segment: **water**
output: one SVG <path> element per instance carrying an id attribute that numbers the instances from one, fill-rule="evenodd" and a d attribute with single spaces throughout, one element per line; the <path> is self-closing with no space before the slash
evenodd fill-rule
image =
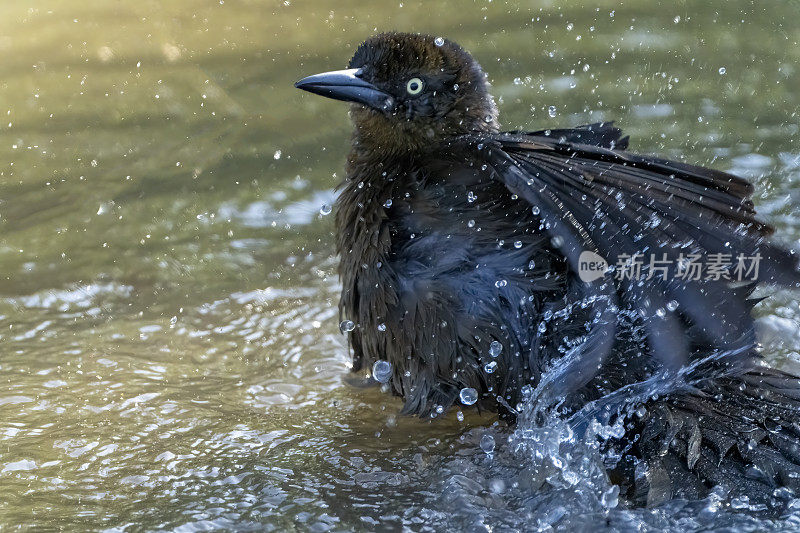
<path id="1" fill-rule="evenodd" d="M 632 148 L 732 170 L 757 182 L 759 209 L 787 241 L 797 243 L 800 171 L 798 65 L 796 2 L 660 5 L 600 5 L 488 2 L 391 3 L 365 9 L 361 3 L 156 2 L 123 5 L 67 1 L 0 5 L 0 354 L 0 445 L 0 525 L 76 530 L 229 529 L 373 530 L 379 527 L 440 530 L 601 528 L 685 531 L 698 528 L 797 529 L 796 515 L 767 520 L 746 504 L 718 494 L 703 502 L 674 502 L 653 510 L 628 509 L 603 477 L 595 452 L 556 423 L 510 431 L 465 405 L 437 421 L 398 417 L 400 402 L 377 389 L 347 384 L 348 356 L 338 323 L 336 262 L 332 248 L 332 216 L 326 216 L 342 171 L 349 130 L 344 105 L 295 90 L 291 84 L 304 75 L 343 67 L 359 41 L 378 28 L 414 29 L 454 39 L 473 51 L 489 73 L 505 127 L 538 129 L 614 119 L 632 136 Z M 790 366 L 800 360 L 799 307 L 793 296 L 782 294 L 759 306 L 765 349 L 775 364 Z"/>

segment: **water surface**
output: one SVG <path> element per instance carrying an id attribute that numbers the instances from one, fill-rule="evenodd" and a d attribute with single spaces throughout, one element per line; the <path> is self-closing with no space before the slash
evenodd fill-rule
<path id="1" fill-rule="evenodd" d="M 377 29 L 416 30 L 452 38 L 471 50 L 488 71 L 506 128 L 541 129 L 614 119 L 632 136 L 631 147 L 739 173 L 756 182 L 758 208 L 788 244 L 800 242 L 797 187 L 800 182 L 800 31 L 797 2 L 557 2 L 363 2 L 147 1 L 137 3 L 42 1 L 0 4 L 0 457 L 0 525 L 107 531 L 235 529 L 298 530 L 457 529 L 498 531 L 543 528 L 689 529 L 705 527 L 797 528 L 796 516 L 767 522 L 745 506 L 722 499 L 709 515 L 709 502 L 680 502 L 653 511 L 632 511 L 615 504 L 611 487 L 585 469 L 580 491 L 552 477 L 524 445 L 515 452 L 492 417 L 471 412 L 434 421 L 398 417 L 400 402 L 376 390 L 346 385 L 348 355 L 338 325 L 336 261 L 332 244 L 332 216 L 321 214 L 341 176 L 349 131 L 345 106 L 291 88 L 296 78 L 344 66 L 358 43 Z M 768 357 L 782 366 L 800 359 L 800 308 L 792 295 L 779 295 L 759 307 Z M 486 452 L 486 434 L 497 443 L 492 455 Z"/>

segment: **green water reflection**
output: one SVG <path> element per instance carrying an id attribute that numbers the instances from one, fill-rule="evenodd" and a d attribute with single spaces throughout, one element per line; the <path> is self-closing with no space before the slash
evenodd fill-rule
<path id="1" fill-rule="evenodd" d="M 376 522 L 416 527 L 425 520 L 406 511 L 432 500 L 428 479 L 439 460 L 474 445 L 460 438 L 466 428 L 492 422 L 489 416 L 431 422 L 393 418 L 400 403 L 374 390 L 361 390 L 342 383 L 348 355 L 337 329 L 337 282 L 331 241 L 332 217 L 319 214 L 341 173 L 349 129 L 345 106 L 292 89 L 292 82 L 304 75 L 343 66 L 359 42 L 377 29 L 415 30 L 450 37 L 474 52 L 490 75 L 508 129 L 556 127 L 615 118 L 631 135 L 635 149 L 731 169 L 755 179 L 764 194 L 756 200 L 787 241 L 800 238 L 792 196 L 799 180 L 800 62 L 798 4 L 782 2 L 565 2 L 310 2 L 202 1 L 84 2 L 64 0 L 0 4 L 0 427 L 0 524 L 74 529 L 153 529 L 183 526 L 372 529 Z M 787 297 L 774 299 L 761 313 L 791 323 L 800 317 L 797 303 Z"/>

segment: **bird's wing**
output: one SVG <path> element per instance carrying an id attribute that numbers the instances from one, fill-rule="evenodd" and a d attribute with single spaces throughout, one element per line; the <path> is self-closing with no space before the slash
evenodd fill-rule
<path id="1" fill-rule="evenodd" d="M 522 131 L 508 132 L 504 135 L 536 137 L 548 137 L 560 142 L 567 142 L 588 145 L 605 148 L 623 150 L 627 149 L 629 142 L 629 136 L 624 136 L 622 130 L 615 126 L 613 122 L 600 122 L 580 126 L 573 128 L 538 130 L 540 131 L 526 132 Z"/>
<path id="2" fill-rule="evenodd" d="M 572 273 L 580 277 L 582 252 L 593 252 L 615 268 L 600 279 L 580 284 L 593 311 L 594 321 L 587 328 L 586 341 L 558 364 L 564 365 L 551 387 L 556 396 L 578 389 L 595 376 L 613 345 L 617 313 L 621 307 L 641 315 L 650 354 L 668 371 L 679 374 L 689 360 L 690 344 L 700 338 L 721 368 L 740 367 L 751 358 L 756 341 L 746 290 L 733 290 L 732 283 L 739 278 L 796 287 L 799 280 L 797 256 L 765 241 L 773 229 L 755 218 L 750 182 L 721 171 L 611 149 L 628 144 L 620 131 L 609 124 L 598 124 L 572 130 L 477 135 L 466 138 L 478 159 L 519 199 L 530 204 L 553 245 L 566 259 Z"/>

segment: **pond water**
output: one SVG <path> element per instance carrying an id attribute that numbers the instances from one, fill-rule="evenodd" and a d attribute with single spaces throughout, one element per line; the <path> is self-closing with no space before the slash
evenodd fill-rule
<path id="1" fill-rule="evenodd" d="M 295 90 L 291 83 L 305 75 L 343 67 L 359 42 L 377 30 L 402 29 L 447 36 L 469 48 L 489 72 L 505 128 L 538 129 L 614 119 L 632 136 L 631 148 L 709 165 L 749 177 L 757 184 L 756 204 L 786 243 L 800 243 L 800 44 L 798 2 L 641 2 L 473 1 L 371 3 L 238 0 L 107 2 L 41 0 L 0 4 L 0 528 L 128 531 L 151 530 L 482 530 L 547 529 L 691 530 L 700 528 L 797 529 L 798 516 L 764 518 L 746 505 L 720 497 L 702 502 L 675 502 L 654 510 L 629 510 L 594 471 L 591 450 L 572 450 L 565 457 L 581 483 L 551 483 L 533 442 L 561 443 L 562 429 L 557 423 L 535 435 L 503 429 L 492 416 L 466 411 L 463 422 L 453 412 L 440 421 L 399 417 L 400 401 L 377 390 L 348 385 L 348 353 L 338 327 L 338 284 L 329 211 L 342 170 L 350 129 L 344 105 Z M 800 360 L 800 307 L 791 294 L 779 294 L 758 307 L 766 354 L 779 366 Z"/>

